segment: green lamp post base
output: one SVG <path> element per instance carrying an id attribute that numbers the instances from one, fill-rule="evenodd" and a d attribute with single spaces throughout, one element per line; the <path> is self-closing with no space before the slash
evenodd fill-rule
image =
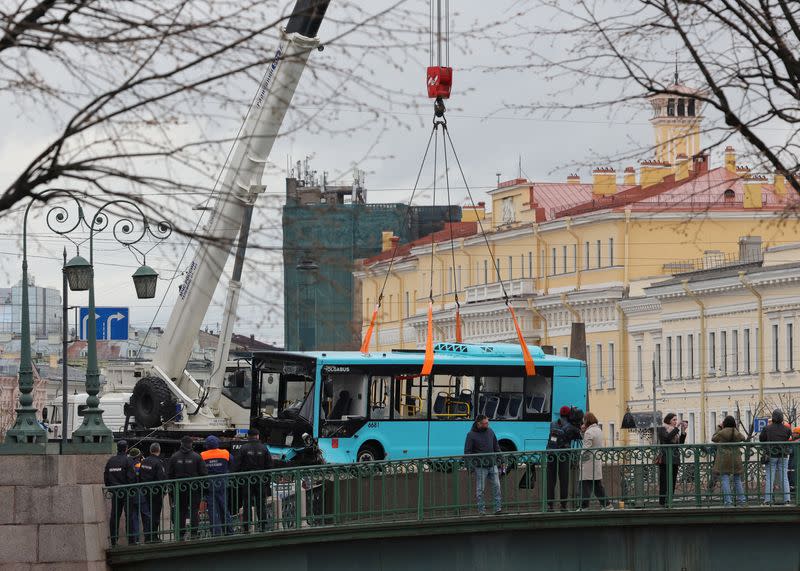
<path id="1" fill-rule="evenodd" d="M 83 420 L 82 424 L 72 435 L 72 441 L 62 444 L 62 453 L 67 454 L 108 454 L 113 452 L 114 444 L 112 431 L 105 425 L 102 419 L 103 410 L 96 408 L 90 408 L 83 411 Z"/>
<path id="2" fill-rule="evenodd" d="M 31 406 L 23 406 L 15 410 L 17 414 L 15 425 L 5 433 L 5 441 L 0 447 L 0 454 L 45 454 L 48 438 L 47 430 L 39 424 L 36 416 L 37 410 Z"/>

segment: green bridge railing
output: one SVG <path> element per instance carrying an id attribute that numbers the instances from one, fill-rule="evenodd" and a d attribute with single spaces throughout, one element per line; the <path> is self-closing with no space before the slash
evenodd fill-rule
<path id="1" fill-rule="evenodd" d="M 105 491 L 112 517 L 111 545 L 204 539 L 211 536 L 296 530 L 312 527 L 455 518 L 478 516 L 475 473 L 498 467 L 503 513 L 543 513 L 555 510 L 672 508 L 712 506 L 800 505 L 800 495 L 794 485 L 796 473 L 800 473 L 800 455 L 794 452 L 798 444 L 739 443 L 729 444 L 619 447 L 526 452 L 300 467 L 109 487 Z M 608 501 L 588 497 L 581 479 L 602 480 Z M 553 473 L 565 476 L 566 498 L 559 498 L 561 485 L 556 485 L 553 502 L 547 496 L 553 484 Z M 494 512 L 492 487 L 487 480 L 485 487 L 486 506 Z M 114 533 L 114 510 L 123 515 L 119 531 Z M 789 477 L 789 490 L 782 490 L 784 469 Z M 730 480 L 730 494 L 723 493 L 723 480 Z M 733 475 L 739 476 L 742 486 L 738 494 Z"/>

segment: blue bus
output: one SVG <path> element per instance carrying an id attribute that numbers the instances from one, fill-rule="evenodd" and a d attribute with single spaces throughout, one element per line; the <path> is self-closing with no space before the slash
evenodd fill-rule
<path id="1" fill-rule="evenodd" d="M 346 463 L 385 459 L 404 459 L 462 454 L 465 437 L 477 415 L 486 414 L 504 452 L 545 449 L 550 425 L 563 405 L 585 408 L 587 401 L 586 363 L 575 359 L 544 354 L 539 347 L 529 347 L 537 368 L 534 376 L 526 377 L 521 348 L 510 344 L 488 344 L 436 343 L 432 375 L 420 376 L 425 352 L 417 350 L 400 350 L 365 354 L 358 352 L 258 352 L 253 355 L 253 377 L 251 401 L 252 424 L 260 429 L 274 457 L 290 460 L 310 436 L 315 439 L 326 463 Z"/>

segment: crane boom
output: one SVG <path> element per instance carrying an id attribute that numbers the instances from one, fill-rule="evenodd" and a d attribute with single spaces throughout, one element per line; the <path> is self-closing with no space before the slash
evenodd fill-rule
<path id="1" fill-rule="evenodd" d="M 278 48 L 246 118 L 240 135 L 225 170 L 215 202 L 195 255 L 185 273 L 184 281 L 179 288 L 179 295 L 153 359 L 154 368 L 165 380 L 180 383 L 195 340 L 227 261 L 248 207 L 252 206 L 259 191 L 265 164 L 277 136 L 310 53 L 320 44 L 316 34 L 329 2 L 317 0 L 298 0 L 285 28 Z"/>

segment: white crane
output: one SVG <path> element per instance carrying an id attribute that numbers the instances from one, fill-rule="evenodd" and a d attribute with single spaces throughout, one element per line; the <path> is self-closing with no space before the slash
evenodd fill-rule
<path id="1" fill-rule="evenodd" d="M 133 391 L 129 410 L 139 428 L 157 428 L 165 425 L 176 431 L 218 431 L 249 426 L 249 410 L 222 396 L 222 386 L 241 285 L 242 267 L 253 206 L 259 193 L 263 192 L 262 177 L 265 165 L 309 56 L 320 44 L 316 35 L 330 0 L 298 0 L 281 35 L 281 41 L 255 97 L 221 178 L 221 182 L 194 257 L 186 270 L 177 301 L 161 338 L 152 362 L 123 367 L 109 367 L 106 393 Z M 193 345 L 238 235 L 238 249 L 232 277 L 229 283 L 214 371 L 209 381 L 203 387 L 185 370 Z"/>

